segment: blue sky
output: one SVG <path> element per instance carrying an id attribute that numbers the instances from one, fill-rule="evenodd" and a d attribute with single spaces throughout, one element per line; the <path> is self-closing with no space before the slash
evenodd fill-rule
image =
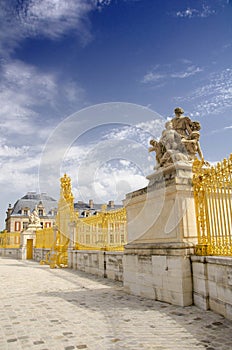
<path id="1" fill-rule="evenodd" d="M 5 211 L 9 203 L 13 203 L 28 191 L 41 190 L 59 198 L 59 177 L 65 170 L 72 176 L 74 193 L 77 200 L 93 199 L 102 202 L 113 199 L 120 202 L 126 192 L 145 186 L 147 182 L 145 176 L 152 172 L 155 160 L 153 155 L 147 155 L 147 145 L 151 135 L 158 137 L 162 129 L 162 122 L 173 114 L 173 109 L 177 106 L 183 107 L 186 115 L 202 123 L 201 144 L 205 158 L 211 162 L 217 162 L 231 153 L 232 115 L 232 5 L 230 0 L 65 0 L 0 0 L 0 7 L 0 125 L 1 203 L 0 218 L 3 226 Z"/>

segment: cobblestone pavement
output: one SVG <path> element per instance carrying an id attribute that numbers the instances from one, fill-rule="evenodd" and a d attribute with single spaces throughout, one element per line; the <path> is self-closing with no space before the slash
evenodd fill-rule
<path id="1" fill-rule="evenodd" d="M 29 261 L 22 261 L 0 258 L 0 288 L 1 292 L 0 315 L 0 349 L 22 349 L 55 350 L 88 349 L 100 350 L 127 349 L 146 349 L 167 350 L 171 349 L 232 350 L 232 323 L 220 316 L 210 311 L 205 312 L 195 307 L 189 307 L 183 308 L 126 294 L 120 284 L 68 269 L 51 269 L 47 266 L 42 266 L 35 262 Z"/>

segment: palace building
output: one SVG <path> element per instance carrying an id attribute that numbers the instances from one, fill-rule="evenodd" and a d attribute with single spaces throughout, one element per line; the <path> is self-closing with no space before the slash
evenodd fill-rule
<path id="1" fill-rule="evenodd" d="M 26 230 L 30 221 L 30 216 L 35 209 L 36 209 L 40 220 L 41 228 L 48 228 L 53 226 L 57 214 L 58 202 L 53 198 L 49 196 L 45 193 L 38 194 L 35 192 L 29 192 L 21 198 L 16 201 L 12 208 L 10 203 L 6 213 L 7 215 L 5 221 L 5 228 L 7 232 L 20 232 Z M 88 204 L 82 201 L 74 202 L 74 211 L 78 212 L 78 216 L 80 219 L 85 218 L 96 215 L 103 211 L 108 211 L 116 210 L 122 208 L 122 205 L 116 205 L 112 200 L 107 203 L 109 204 L 95 204 L 93 200 L 89 200 Z"/>
<path id="2" fill-rule="evenodd" d="M 96 215 L 104 210 L 108 211 L 115 210 L 122 208 L 122 205 L 116 205 L 113 200 L 111 200 L 107 203 L 109 204 L 95 204 L 93 200 L 92 199 L 87 203 L 80 201 L 74 203 L 74 211 L 78 211 L 79 217 L 79 218 L 83 218 L 88 217 L 94 215 Z"/>
<path id="3" fill-rule="evenodd" d="M 36 209 L 38 213 L 40 220 L 41 228 L 47 228 L 52 227 L 55 222 L 55 218 L 57 213 L 57 208 L 58 204 L 56 200 L 45 193 L 38 194 L 35 192 L 29 192 L 24 196 L 17 200 L 13 207 L 12 207 L 10 203 L 6 213 L 7 215 L 5 222 L 5 228 L 7 232 L 14 232 L 21 231 L 26 229 L 28 225 L 30 220 L 30 216 L 34 209 Z"/>

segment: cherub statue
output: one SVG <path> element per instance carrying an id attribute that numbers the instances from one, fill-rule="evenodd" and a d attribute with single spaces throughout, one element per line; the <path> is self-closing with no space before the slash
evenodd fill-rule
<path id="1" fill-rule="evenodd" d="M 165 152 L 166 151 L 164 146 L 159 142 L 153 139 L 151 140 L 150 141 L 150 145 L 153 147 L 149 147 L 149 152 L 151 152 L 155 151 L 156 153 L 156 159 L 158 164 L 162 163 L 161 162 L 161 160 Z"/>
<path id="2" fill-rule="evenodd" d="M 197 158 L 197 153 L 199 156 L 201 161 L 207 166 L 209 166 L 209 163 L 205 161 L 203 155 L 200 145 L 199 138 L 200 140 L 200 135 L 199 131 L 194 130 L 189 137 L 189 139 L 182 140 L 182 144 L 183 143 L 185 147 L 190 160 L 193 160 Z"/>

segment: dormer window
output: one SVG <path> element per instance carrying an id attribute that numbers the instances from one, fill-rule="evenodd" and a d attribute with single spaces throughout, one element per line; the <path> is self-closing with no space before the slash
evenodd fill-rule
<path id="1" fill-rule="evenodd" d="M 43 216 L 43 209 L 39 209 L 38 211 L 38 215 L 41 216 Z"/>
<path id="2" fill-rule="evenodd" d="M 23 210 L 23 215 L 27 216 L 28 214 L 28 210 L 26 209 Z"/>

